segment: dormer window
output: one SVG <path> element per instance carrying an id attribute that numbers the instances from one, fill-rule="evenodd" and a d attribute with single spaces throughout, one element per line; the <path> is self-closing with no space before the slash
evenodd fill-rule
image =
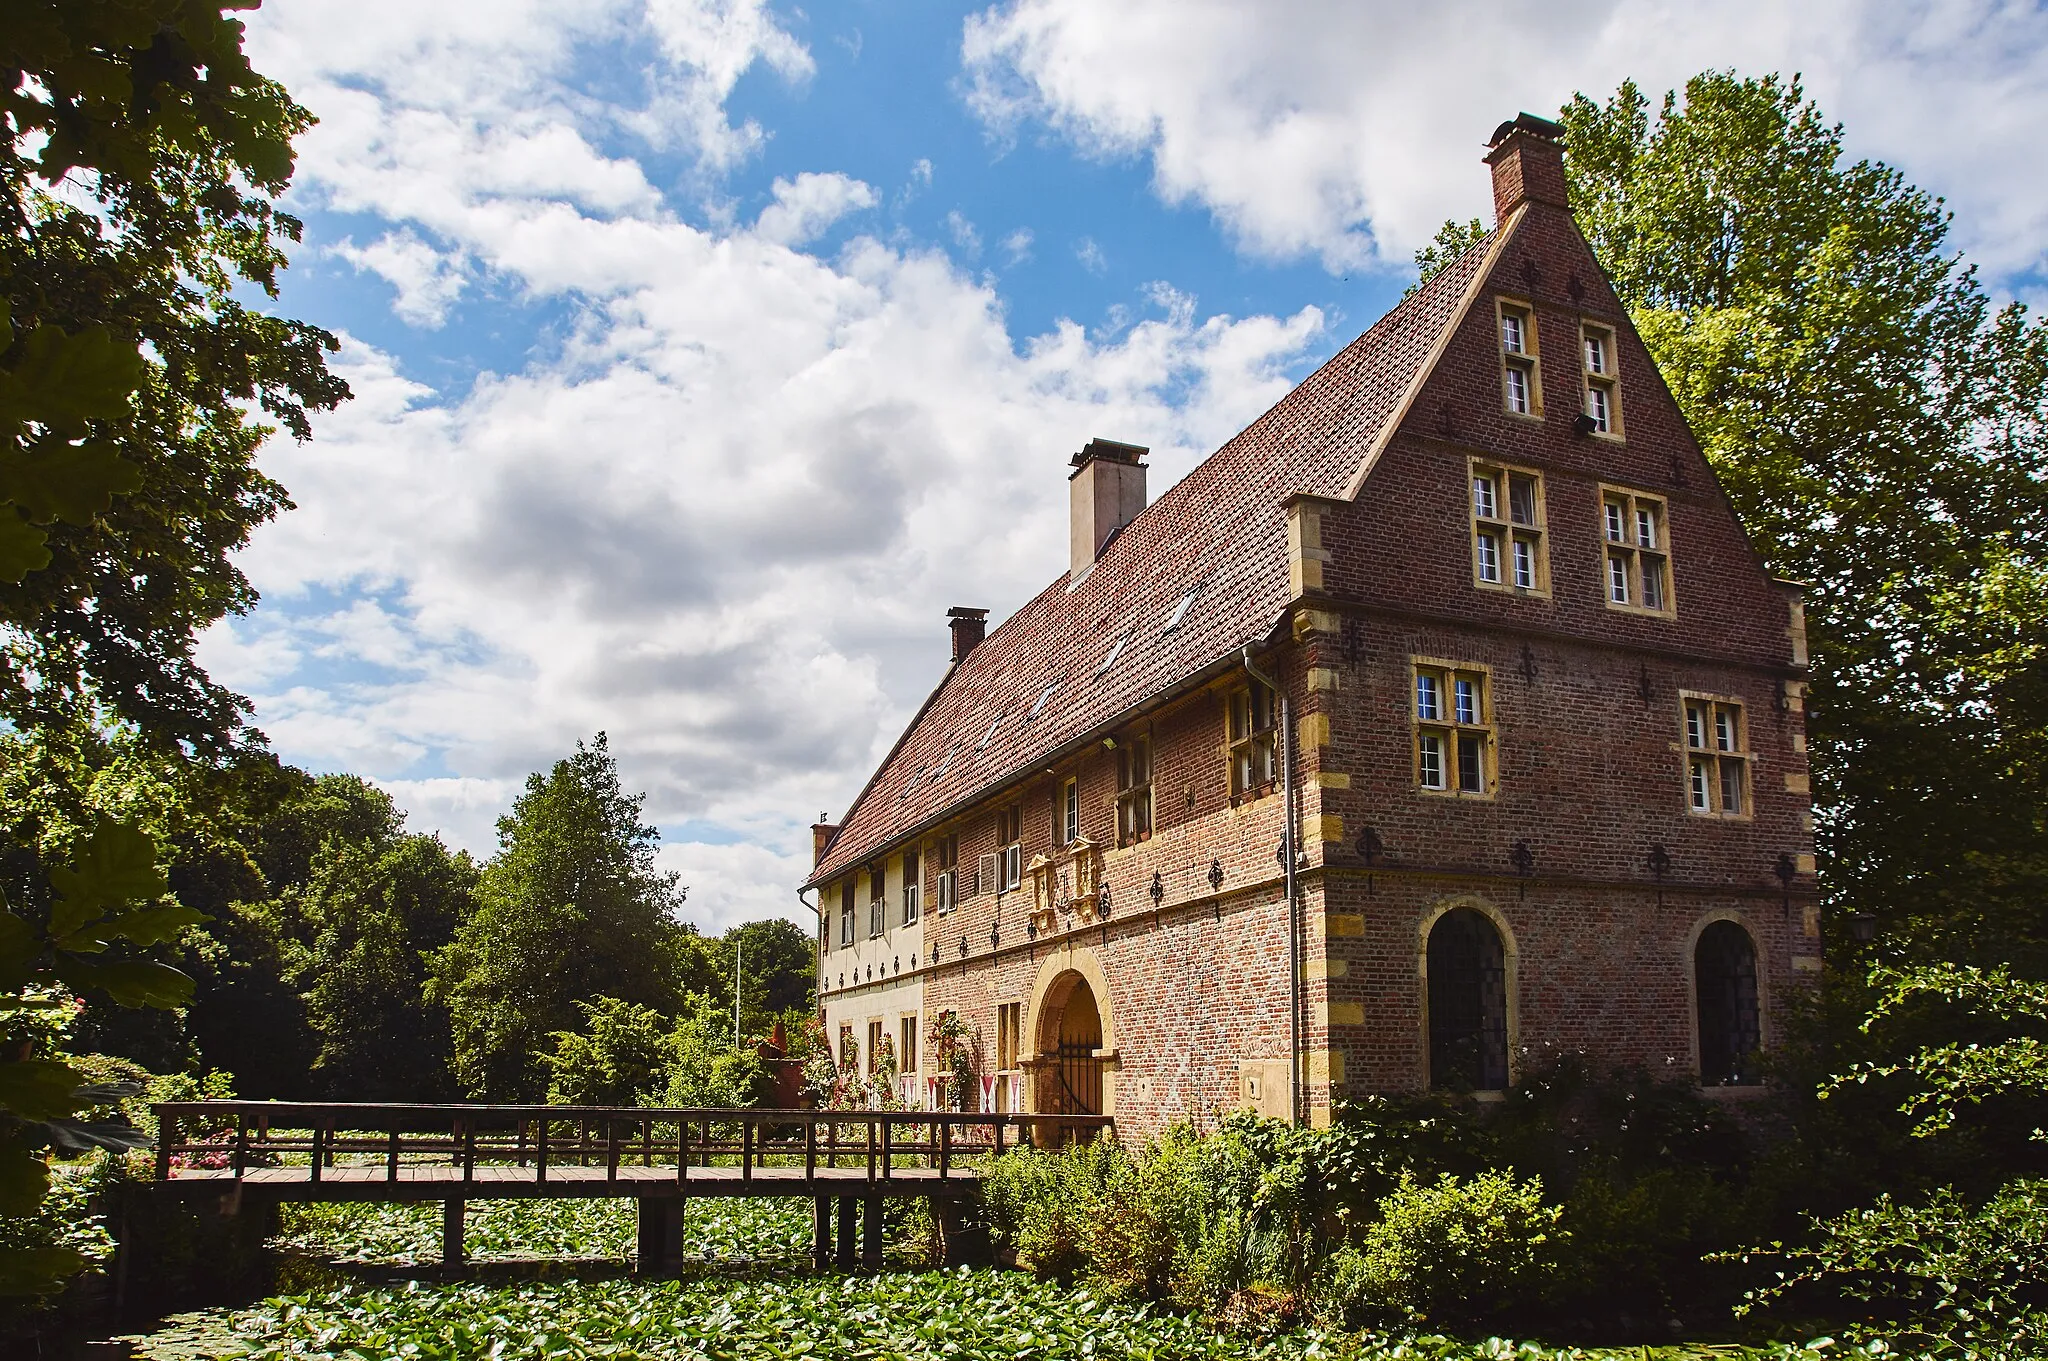
<path id="1" fill-rule="evenodd" d="M 1591 424 L 1593 433 L 1618 437 L 1621 433 L 1620 399 L 1614 333 L 1611 328 L 1586 322 L 1582 327 L 1583 409 Z"/>
<path id="2" fill-rule="evenodd" d="M 1533 310 L 1525 303 L 1501 298 L 1497 303 L 1502 370 L 1504 408 L 1512 415 L 1541 416 L 1538 350 Z"/>

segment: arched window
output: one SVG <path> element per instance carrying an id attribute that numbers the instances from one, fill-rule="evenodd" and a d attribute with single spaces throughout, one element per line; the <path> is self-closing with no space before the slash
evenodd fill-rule
<path id="1" fill-rule="evenodd" d="M 1757 1082 L 1756 1057 L 1760 1044 L 1756 951 L 1749 933 L 1736 922 L 1721 920 L 1708 925 L 1698 938 L 1694 959 L 1701 1082 L 1706 1085 L 1734 1085 Z"/>
<path id="2" fill-rule="evenodd" d="M 1431 1085 L 1440 1090 L 1499 1090 L 1508 1085 L 1506 972 L 1501 938 L 1486 915 L 1466 907 L 1446 912 L 1432 927 L 1427 944 L 1427 963 Z"/>

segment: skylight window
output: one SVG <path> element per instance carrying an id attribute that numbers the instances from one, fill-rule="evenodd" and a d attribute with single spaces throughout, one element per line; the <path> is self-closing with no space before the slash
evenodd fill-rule
<path id="1" fill-rule="evenodd" d="M 1128 630 L 1119 636 L 1098 668 L 1096 674 L 1098 678 L 1107 673 L 1115 663 L 1132 636 Z"/>
<path id="2" fill-rule="evenodd" d="M 1170 635 L 1178 629 L 1184 620 L 1203 587 L 1198 583 L 1187 590 L 1175 606 L 1162 631 L 1162 635 Z"/>
<path id="3" fill-rule="evenodd" d="M 1058 682 L 1053 682 L 1045 686 L 1030 710 L 1029 717 L 1034 720 L 1043 712 L 1057 688 Z"/>
<path id="4" fill-rule="evenodd" d="M 957 749 L 957 743 L 953 748 L 949 749 L 939 764 L 932 772 L 928 779 L 930 783 L 937 783 L 945 774 L 950 765 L 951 757 Z"/>
<path id="5" fill-rule="evenodd" d="M 988 747 L 1002 721 L 1002 715 L 998 715 L 991 722 L 983 737 L 976 746 L 976 752 L 984 750 Z"/>

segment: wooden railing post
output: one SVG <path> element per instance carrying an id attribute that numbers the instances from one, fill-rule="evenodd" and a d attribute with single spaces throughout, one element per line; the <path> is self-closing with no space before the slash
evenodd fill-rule
<path id="1" fill-rule="evenodd" d="M 473 1181 L 475 1169 L 475 1121 L 466 1119 L 461 1122 L 462 1144 L 462 1168 L 464 1181 Z"/>
<path id="2" fill-rule="evenodd" d="M 741 1119 L 740 1161 L 741 1181 L 749 1184 L 752 1180 L 752 1148 L 753 1122 L 751 1117 L 743 1115 Z"/>
<path id="3" fill-rule="evenodd" d="M 880 1118 L 881 1124 L 880 1132 L 881 1144 L 881 1179 L 886 1180 L 890 1179 L 892 1174 L 893 1140 L 892 1135 L 894 1118 L 885 1112 Z"/>
<path id="4" fill-rule="evenodd" d="M 1000 1157 L 1004 1151 L 1004 1133 L 1008 1120 L 1008 1115 L 998 1115 L 993 1126 L 993 1151 L 995 1156 Z"/>
<path id="5" fill-rule="evenodd" d="M 322 1179 L 323 1157 L 323 1130 L 321 1122 L 316 1117 L 312 1122 L 310 1145 L 311 1145 L 311 1157 L 309 1181 L 316 1183 Z"/>
<path id="6" fill-rule="evenodd" d="M 678 1150 L 677 1179 L 679 1183 L 687 1180 L 687 1170 L 689 1163 L 689 1142 L 687 1118 L 679 1115 L 677 1124 L 678 1132 Z"/>
<path id="7" fill-rule="evenodd" d="M 156 1180 L 170 1180 L 172 1151 L 180 1132 L 180 1122 L 176 1115 L 168 1111 L 162 1111 L 159 1117 L 159 1129 L 156 1153 Z"/>
<path id="8" fill-rule="evenodd" d="M 817 1123 L 814 1115 L 805 1121 L 805 1155 L 804 1174 L 806 1182 L 814 1182 L 816 1177 L 817 1133 Z"/>
<path id="9" fill-rule="evenodd" d="M 537 1183 L 546 1181 L 548 1165 L 548 1121 L 544 1115 L 536 1120 L 535 1153 L 536 1179 Z"/>
<path id="10" fill-rule="evenodd" d="M 872 1184 L 876 1179 L 876 1159 L 878 1139 L 877 1116 L 869 1115 L 866 1120 L 866 1180 Z"/>
<path id="11" fill-rule="evenodd" d="M 607 1142 L 607 1182 L 616 1182 L 620 1158 L 620 1143 L 618 1135 L 618 1123 L 615 1116 L 608 1115 L 605 1119 Z"/>
<path id="12" fill-rule="evenodd" d="M 950 1174 L 950 1134 L 951 1122 L 942 1120 L 939 1127 L 939 1173 L 942 1180 Z"/>
<path id="13" fill-rule="evenodd" d="M 394 1127 L 389 1133 L 387 1164 L 387 1181 L 397 1182 L 400 1156 L 401 1132 Z"/>

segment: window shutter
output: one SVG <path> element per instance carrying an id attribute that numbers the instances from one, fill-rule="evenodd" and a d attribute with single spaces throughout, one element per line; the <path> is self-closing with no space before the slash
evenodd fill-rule
<path id="1" fill-rule="evenodd" d="M 1000 883 L 998 871 L 998 856 L 992 853 L 980 855 L 977 872 L 977 893 L 994 893 Z"/>

